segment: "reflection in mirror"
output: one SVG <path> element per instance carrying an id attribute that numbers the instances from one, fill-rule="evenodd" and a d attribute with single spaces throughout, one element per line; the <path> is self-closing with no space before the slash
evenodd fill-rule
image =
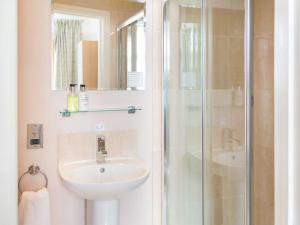
<path id="1" fill-rule="evenodd" d="M 131 18 L 122 25 L 118 27 L 118 71 L 118 80 L 119 88 L 122 89 L 125 87 L 135 90 L 143 89 L 144 83 L 143 74 L 145 70 L 145 65 L 144 61 L 145 57 L 145 53 L 144 20 L 144 11 Z"/>
<path id="2" fill-rule="evenodd" d="M 201 18 L 199 14 L 199 8 L 195 7 L 181 6 L 179 7 L 180 23 L 180 76 L 180 85 L 181 89 L 194 90 L 199 90 L 201 85 L 200 81 L 201 73 L 200 67 L 201 57 L 201 48 L 200 50 L 201 43 L 200 36 L 201 38 L 200 27 Z"/>
<path id="3" fill-rule="evenodd" d="M 112 0 L 108 1 L 104 0 L 53 0 L 52 9 L 52 90 L 66 90 L 70 84 L 85 84 L 87 90 L 144 90 L 145 82 L 145 26 L 146 26 L 144 9 L 146 4 L 139 0 Z"/>

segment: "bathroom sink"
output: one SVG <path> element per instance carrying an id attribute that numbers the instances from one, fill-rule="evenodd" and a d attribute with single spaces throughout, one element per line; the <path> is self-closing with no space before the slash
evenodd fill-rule
<path id="1" fill-rule="evenodd" d="M 245 151 L 239 150 L 236 150 L 232 151 L 217 151 L 213 152 L 212 163 L 213 161 L 214 169 L 215 173 L 220 175 L 222 176 L 229 177 L 232 179 L 241 179 L 244 177 L 245 161 L 246 163 L 245 156 Z"/>
<path id="2" fill-rule="evenodd" d="M 237 168 L 241 168 L 244 164 L 245 162 L 245 158 L 244 160 L 245 155 L 243 151 L 242 153 L 241 151 L 239 152 L 223 152 L 215 154 L 213 158 L 214 162 L 219 163 L 217 164 L 223 165 L 227 167 Z"/>
<path id="3" fill-rule="evenodd" d="M 138 187 L 146 181 L 150 173 L 145 163 L 139 160 L 131 158 L 112 158 L 108 159 L 107 158 L 105 163 L 98 163 L 94 160 L 79 161 L 59 164 L 59 173 L 65 187 L 78 196 L 84 199 L 91 200 L 99 200 L 104 201 L 118 199 L 121 195 Z"/>

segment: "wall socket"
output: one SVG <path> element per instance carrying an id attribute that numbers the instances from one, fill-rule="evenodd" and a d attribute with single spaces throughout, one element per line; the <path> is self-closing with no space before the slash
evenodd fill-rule
<path id="1" fill-rule="evenodd" d="M 43 125 L 41 124 L 27 124 L 27 149 L 39 149 L 43 148 Z"/>

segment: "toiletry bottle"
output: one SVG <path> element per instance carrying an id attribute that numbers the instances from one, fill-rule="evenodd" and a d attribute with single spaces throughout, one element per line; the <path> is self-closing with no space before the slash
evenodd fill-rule
<path id="1" fill-rule="evenodd" d="M 79 111 L 88 111 L 89 105 L 88 95 L 86 93 L 85 89 L 85 85 L 83 84 L 80 85 L 79 100 Z"/>
<path id="2" fill-rule="evenodd" d="M 67 103 L 67 110 L 70 112 L 77 112 L 78 110 L 78 94 L 76 92 L 76 84 L 70 84 L 69 93 L 68 92 Z"/>

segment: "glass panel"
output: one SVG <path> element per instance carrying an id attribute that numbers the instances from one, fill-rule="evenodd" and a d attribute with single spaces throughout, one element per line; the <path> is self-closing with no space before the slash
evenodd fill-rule
<path id="1" fill-rule="evenodd" d="M 165 225 L 245 225 L 246 215 L 245 201 L 246 197 L 246 171 L 245 136 L 244 72 L 244 41 L 245 11 L 244 0 L 224 0 L 220 1 L 208 0 L 170 0 L 165 4 L 164 23 L 164 54 L 165 128 Z"/>
<path id="2" fill-rule="evenodd" d="M 205 37 L 206 41 L 205 52 L 206 67 L 205 68 L 205 81 L 204 144 L 204 162 L 203 166 L 204 176 L 203 182 L 204 192 L 204 217 L 205 225 L 241 225 L 245 224 L 245 190 L 246 178 L 245 174 L 246 162 L 245 146 L 244 91 L 244 8 L 244 0 L 227 0 L 219 1 L 205 0 L 207 8 L 205 10 Z"/>
<path id="3" fill-rule="evenodd" d="M 165 194 L 166 199 L 165 224 L 172 225 L 202 225 L 202 219 L 202 138 L 202 112 L 201 103 L 202 97 L 200 64 L 201 60 L 200 9 L 200 1 L 182 0 L 184 1 L 170 0 L 165 4 L 165 17 L 164 24 L 165 36 L 164 40 L 165 64 L 165 121 L 166 125 L 165 148 L 166 152 L 165 183 Z"/>

